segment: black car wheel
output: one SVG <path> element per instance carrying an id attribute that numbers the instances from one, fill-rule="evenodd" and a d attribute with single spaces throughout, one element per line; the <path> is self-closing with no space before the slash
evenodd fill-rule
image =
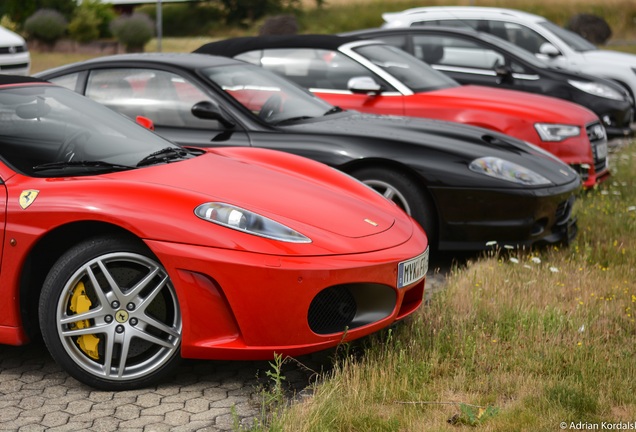
<path id="1" fill-rule="evenodd" d="M 108 390 L 132 389 L 148 385 L 173 369 L 179 360 L 182 325 L 181 314 L 175 290 L 165 270 L 141 243 L 110 237 L 97 237 L 74 246 L 60 257 L 47 276 L 41 294 L 39 306 L 40 325 L 44 340 L 53 358 L 71 375 L 80 381 L 93 387 Z"/>
<path id="2" fill-rule="evenodd" d="M 395 203 L 408 214 L 414 218 L 425 230 L 429 239 L 429 243 L 436 244 L 437 232 L 436 226 L 437 216 L 435 209 L 426 191 L 418 185 L 407 175 L 393 170 L 374 168 L 366 168 L 350 173 L 356 178 L 382 195 Z"/>

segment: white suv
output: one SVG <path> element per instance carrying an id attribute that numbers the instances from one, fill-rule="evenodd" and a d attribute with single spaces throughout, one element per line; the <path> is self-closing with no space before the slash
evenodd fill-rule
<path id="1" fill-rule="evenodd" d="M 490 7 L 421 7 L 394 13 L 386 13 L 382 15 L 385 22 L 382 27 L 388 28 L 430 25 L 461 27 L 467 27 L 486 32 L 507 40 L 533 53 L 553 66 L 589 74 L 614 80 L 629 90 L 633 101 L 636 94 L 636 55 L 607 50 L 601 50 L 577 34 L 569 31 L 539 16 L 516 10 Z"/>
<path id="2" fill-rule="evenodd" d="M 25 41 L 22 37 L 11 31 L 5 28 L 0 26 L 0 74 L 25 75 L 29 75 L 31 62 L 29 52 Z"/>

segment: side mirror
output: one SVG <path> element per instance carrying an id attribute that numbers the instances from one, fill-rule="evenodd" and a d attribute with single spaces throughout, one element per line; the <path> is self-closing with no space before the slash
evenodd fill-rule
<path id="1" fill-rule="evenodd" d="M 152 131 L 156 130 L 155 129 L 154 122 L 150 119 L 146 117 L 142 116 L 137 116 L 135 120 L 136 120 L 136 123 Z"/>
<path id="2" fill-rule="evenodd" d="M 376 82 L 373 78 L 366 76 L 361 76 L 349 79 L 347 86 L 348 90 L 356 94 L 371 94 L 376 95 L 382 93 L 382 86 Z"/>
<path id="3" fill-rule="evenodd" d="M 550 58 L 552 58 L 562 55 L 559 51 L 555 46 L 551 44 L 546 42 L 541 45 L 539 49 L 539 53 Z"/>
<path id="4" fill-rule="evenodd" d="M 17 116 L 23 119 L 38 119 L 42 117 L 47 115 L 50 111 L 50 106 L 44 102 L 41 98 L 38 97 L 37 102 L 17 106 L 16 111 Z"/>
<path id="5" fill-rule="evenodd" d="M 219 106 L 209 101 L 203 101 L 194 105 L 191 109 L 192 114 L 196 117 L 202 119 L 215 120 L 221 123 L 224 127 L 229 128 L 234 128 L 235 124 L 232 120 L 226 117 L 222 112 Z"/>
<path id="6" fill-rule="evenodd" d="M 497 84 L 512 84 L 513 80 L 512 70 L 509 66 L 503 65 L 495 67 L 495 72 L 497 76 Z"/>

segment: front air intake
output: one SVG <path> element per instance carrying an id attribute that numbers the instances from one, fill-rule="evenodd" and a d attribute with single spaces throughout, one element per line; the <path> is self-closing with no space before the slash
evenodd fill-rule
<path id="1" fill-rule="evenodd" d="M 311 330 L 317 334 L 330 334 L 342 332 L 376 322 L 389 316 L 394 311 L 397 299 L 396 292 L 390 287 L 385 285 L 365 283 L 356 283 L 328 287 L 317 294 L 311 302 L 308 312 L 308 323 Z"/>

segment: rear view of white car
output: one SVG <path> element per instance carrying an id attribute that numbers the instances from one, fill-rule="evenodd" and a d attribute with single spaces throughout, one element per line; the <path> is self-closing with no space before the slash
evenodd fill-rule
<path id="1" fill-rule="evenodd" d="M 0 74 L 25 75 L 29 75 L 31 62 L 30 56 L 25 40 L 17 34 L 5 28 L 0 26 Z"/>
<path id="2" fill-rule="evenodd" d="M 488 7 L 421 7 L 394 13 L 383 13 L 384 27 L 394 28 L 401 27 L 438 25 L 444 26 L 467 27 L 494 35 L 507 40 L 533 53 L 553 66 L 613 80 L 628 89 L 633 99 L 636 95 L 636 55 L 608 50 L 601 50 L 580 36 L 561 27 L 543 17 L 512 9 Z"/>

